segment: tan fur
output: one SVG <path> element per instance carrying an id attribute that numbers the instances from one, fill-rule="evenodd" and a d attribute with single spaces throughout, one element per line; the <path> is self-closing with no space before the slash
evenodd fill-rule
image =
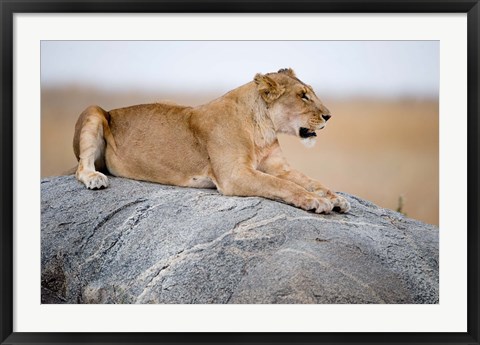
<path id="1" fill-rule="evenodd" d="M 334 207 L 343 213 L 351 208 L 346 200 L 327 189 L 320 183 L 291 168 L 283 157 L 276 135 L 282 133 L 299 136 L 300 126 L 314 131 L 324 128 L 329 112 L 310 87 L 299 80 L 291 69 L 283 69 L 276 73 L 257 74 L 253 81 L 242 86 L 207 104 L 193 108 L 169 103 L 147 104 L 112 110 L 107 112 L 96 106 L 89 107 L 80 116 L 75 127 L 74 150 L 79 162 L 75 177 L 92 190 L 107 187 L 108 179 L 101 171 L 117 176 L 172 185 L 205 188 L 216 188 L 225 195 L 256 196 L 282 201 L 300 208 L 328 214 Z"/>

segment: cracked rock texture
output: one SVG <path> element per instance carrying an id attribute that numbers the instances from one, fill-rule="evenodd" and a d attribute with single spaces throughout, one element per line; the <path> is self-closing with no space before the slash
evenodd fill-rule
<path id="1" fill-rule="evenodd" d="M 438 228 L 413 220 L 350 195 L 343 194 L 351 203 L 352 209 L 349 214 L 316 215 L 282 203 L 254 197 L 226 197 L 213 190 L 182 188 L 110 177 L 110 188 L 97 191 L 88 190 L 71 176 L 42 179 L 41 184 L 42 303 L 263 303 L 438 303 Z"/>

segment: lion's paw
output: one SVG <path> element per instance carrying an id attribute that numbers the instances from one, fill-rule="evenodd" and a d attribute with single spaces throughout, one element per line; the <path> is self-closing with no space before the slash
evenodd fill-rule
<path id="1" fill-rule="evenodd" d="M 331 201 L 326 198 L 317 198 L 319 205 L 315 211 L 315 213 L 322 213 L 327 214 L 331 213 L 334 207 L 334 206 Z"/>
<path id="2" fill-rule="evenodd" d="M 349 211 L 351 207 L 349 202 L 343 197 L 338 195 L 336 195 L 330 199 L 332 202 L 334 206 L 333 210 L 341 213 L 345 213 Z"/>
<path id="3" fill-rule="evenodd" d="M 294 203 L 294 205 L 307 211 L 312 211 L 316 213 L 320 213 L 329 214 L 332 210 L 334 206 L 331 201 L 325 198 L 314 196 L 308 196 L 300 199 L 298 202 Z"/>
<path id="4" fill-rule="evenodd" d="M 96 171 L 94 172 L 89 173 L 81 179 L 88 189 L 102 189 L 108 187 L 108 177 L 103 174 L 99 172 Z"/>
<path id="5" fill-rule="evenodd" d="M 315 191 L 315 194 L 321 198 L 327 198 L 332 203 L 333 207 L 333 211 L 336 211 L 341 213 L 345 213 L 349 211 L 351 207 L 349 202 L 343 197 L 327 189 L 323 189 Z"/>

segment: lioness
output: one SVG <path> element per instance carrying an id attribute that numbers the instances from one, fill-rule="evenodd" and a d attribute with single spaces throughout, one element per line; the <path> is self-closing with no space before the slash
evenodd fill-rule
<path id="1" fill-rule="evenodd" d="M 108 179 L 100 170 L 117 176 L 179 186 L 205 188 L 217 188 L 223 195 L 240 196 L 259 196 L 284 202 L 300 208 L 318 213 L 329 213 L 334 209 L 345 213 L 351 208 L 347 200 L 326 188 L 319 182 L 291 168 L 283 157 L 277 138 L 277 132 L 298 136 L 308 143 L 314 142 L 317 130 L 323 129 L 331 116 L 329 111 L 318 98 L 311 87 L 298 79 L 292 69 L 281 69 L 277 73 L 257 74 L 252 81 L 207 104 L 196 107 L 183 106 L 167 103 L 141 105 L 106 111 L 97 106 L 90 106 L 81 114 L 76 124 L 73 144 L 76 157 L 79 162 L 75 177 L 90 189 L 100 189 L 108 186 Z"/>

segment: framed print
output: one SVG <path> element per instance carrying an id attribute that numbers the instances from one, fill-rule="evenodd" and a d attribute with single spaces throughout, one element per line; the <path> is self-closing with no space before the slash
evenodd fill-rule
<path id="1" fill-rule="evenodd" d="M 1 304 L 1 344 L 78 343 L 353 343 L 431 343 L 478 344 L 478 90 L 479 1 L 340 1 L 303 2 L 168 2 L 98 1 L 71 3 L 65 1 L 1 2 L 2 157 Z"/>

